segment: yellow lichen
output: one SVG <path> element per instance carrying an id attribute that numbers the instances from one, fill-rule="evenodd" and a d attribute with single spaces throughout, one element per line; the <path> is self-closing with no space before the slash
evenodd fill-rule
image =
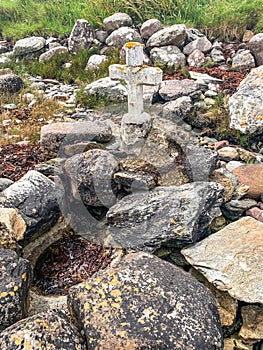
<path id="1" fill-rule="evenodd" d="M 115 289 L 110 292 L 111 296 L 115 297 L 115 298 L 121 295 L 121 294 L 120 290 L 116 289 Z"/>
<path id="2" fill-rule="evenodd" d="M 3 292 L 0 294 L 0 298 L 4 298 L 9 294 L 7 292 Z"/>
<path id="3" fill-rule="evenodd" d="M 14 291 L 17 291 L 19 289 L 18 286 L 14 286 Z"/>
<path id="4" fill-rule="evenodd" d="M 129 42 L 125 44 L 124 47 L 128 49 L 132 49 L 134 47 L 138 46 L 142 46 L 142 44 L 137 42 Z"/>
<path id="5" fill-rule="evenodd" d="M 22 338 L 17 338 L 15 341 L 16 346 L 17 345 L 21 345 L 22 341 Z"/>
<path id="6" fill-rule="evenodd" d="M 25 273 L 23 275 L 22 273 L 22 278 L 25 282 L 27 279 L 27 274 Z"/>

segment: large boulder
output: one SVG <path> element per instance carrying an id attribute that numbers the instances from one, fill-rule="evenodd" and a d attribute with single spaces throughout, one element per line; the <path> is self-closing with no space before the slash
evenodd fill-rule
<path id="1" fill-rule="evenodd" d="M 90 48 L 95 38 L 95 33 L 91 25 L 86 20 L 82 19 L 78 19 L 75 24 L 70 35 L 68 42 L 68 47 L 69 51 L 75 54 L 84 49 Z"/>
<path id="2" fill-rule="evenodd" d="M 172 45 L 177 46 L 181 46 L 184 44 L 186 37 L 186 26 L 183 24 L 176 24 L 171 26 L 170 26 L 160 30 L 153 34 L 148 40 L 146 45 L 149 47 L 158 47 Z"/>
<path id="3" fill-rule="evenodd" d="M 32 56 L 35 57 L 39 57 L 43 50 L 46 44 L 46 40 L 42 37 L 38 37 L 34 36 L 33 37 L 25 38 L 17 41 L 15 44 L 13 51 L 14 51 L 14 55 L 20 57 L 28 57 Z"/>
<path id="4" fill-rule="evenodd" d="M 104 30 L 110 33 L 117 29 L 121 27 L 129 27 L 132 25 L 132 21 L 131 17 L 127 14 L 123 13 L 116 13 L 108 17 L 103 20 L 103 26 Z"/>
<path id="5" fill-rule="evenodd" d="M 107 123 L 99 122 L 93 122 L 85 121 L 83 122 L 66 122 L 47 124 L 41 128 L 41 137 L 40 141 L 41 145 L 47 154 L 51 157 L 55 157 L 59 155 L 63 156 L 65 151 L 66 147 L 70 145 L 79 144 L 85 142 L 95 141 L 100 142 L 107 142 L 111 140 L 112 136 L 112 131 L 110 127 Z M 83 146 L 83 150 L 86 148 Z"/>
<path id="6" fill-rule="evenodd" d="M 107 222 L 109 225 L 109 244 L 133 249 L 154 252 L 162 245 L 171 242 L 176 246 L 181 246 L 198 241 L 206 234 L 208 227 L 214 218 L 221 214 L 219 207 L 222 202 L 223 188 L 221 185 L 215 183 L 201 182 L 195 182 L 180 186 L 160 187 L 154 189 L 148 192 L 139 192 L 125 197 L 112 207 L 110 209 L 107 214 Z"/>
<path id="7" fill-rule="evenodd" d="M 113 47 L 122 48 L 126 43 L 131 42 L 142 42 L 142 39 L 140 35 L 135 29 L 128 27 L 119 27 L 121 28 L 115 30 L 108 36 L 106 40 L 106 44 Z"/>
<path id="8" fill-rule="evenodd" d="M 245 134 L 252 134 L 261 133 L 263 130 L 263 65 L 259 67 L 252 70 L 249 74 L 240 84 L 236 93 L 231 96 L 228 103 L 230 114 L 230 127 L 240 131 Z"/>
<path id="9" fill-rule="evenodd" d="M 25 317 L 28 309 L 29 304 L 28 303 L 29 289 L 31 282 L 31 270 L 30 263 L 26 260 L 19 257 L 17 255 L 13 250 L 5 249 L 0 249 L 0 264 L 1 268 L 0 281 L 0 331 L 1 331 L 16 322 Z M 1 333 L 0 335 L 0 345 L 1 345 Z"/>
<path id="10" fill-rule="evenodd" d="M 14 74 L 3 74 L 5 75 L 0 75 L 0 92 L 3 93 L 14 93 L 20 91 L 24 85 L 22 79 L 18 76 Z"/>
<path id="11" fill-rule="evenodd" d="M 182 252 L 188 262 L 198 270 L 213 284 L 219 289 L 227 292 L 235 299 L 249 303 L 258 303 L 263 304 L 263 286 L 262 271 L 263 265 L 262 256 L 263 244 L 262 237 L 263 223 L 249 217 L 244 217 L 230 224 L 221 230 L 198 243 L 194 244 L 193 246 L 184 248 Z"/>
<path id="12" fill-rule="evenodd" d="M 256 62 L 258 66 L 263 65 L 263 33 L 258 33 L 251 38 L 248 43 L 248 46 L 250 50 L 253 54 L 255 58 Z"/>
<path id="13" fill-rule="evenodd" d="M 72 350 L 87 350 L 83 340 L 76 327 L 71 324 L 68 317 L 64 311 L 57 309 L 41 313 L 40 313 L 20 321 L 9 327 L 0 334 L 0 344 L 1 350 L 22 349 L 28 349 L 33 350 L 46 349 L 59 350 L 63 349 Z"/>
<path id="14" fill-rule="evenodd" d="M 127 91 L 126 87 L 121 84 L 119 80 L 113 80 L 108 77 L 104 78 L 102 78 L 87 85 L 84 90 L 86 94 L 92 95 L 97 97 L 100 98 L 104 98 L 109 100 L 113 102 L 122 102 L 127 100 Z"/>
<path id="15" fill-rule="evenodd" d="M 45 176 L 35 170 L 31 170 L 18 181 L 14 183 L 2 192 L 0 207 L 15 208 L 25 221 L 26 225 L 26 231 L 23 240 L 19 242 L 23 244 L 39 236 L 45 232 L 55 224 L 60 214 L 59 202 L 62 195 L 61 189 L 53 182 Z"/>
<path id="16" fill-rule="evenodd" d="M 113 173 L 118 170 L 118 162 L 113 155 L 106 151 L 102 150 L 93 150 L 74 156 L 68 159 L 65 164 L 65 170 L 70 182 L 71 189 L 74 199 L 81 199 L 85 205 L 89 206 L 102 207 L 102 206 L 109 207 L 114 204 L 116 200 L 113 194 L 112 189 Z"/>
<path id="17" fill-rule="evenodd" d="M 72 314 L 85 335 L 89 349 L 162 349 L 201 350 L 199 349 L 214 350 L 224 349 L 218 313 L 214 297 L 204 286 L 187 273 L 175 266 L 149 254 L 141 253 L 129 254 L 116 266 L 102 271 L 78 286 L 71 288 L 68 298 L 68 304 Z"/>
<path id="18" fill-rule="evenodd" d="M 169 67 L 174 69 L 175 70 L 185 66 L 186 60 L 185 56 L 184 55 L 177 46 L 173 46 L 169 46 L 157 47 L 153 48 L 150 52 L 150 57 L 154 63 L 156 65 Z"/>

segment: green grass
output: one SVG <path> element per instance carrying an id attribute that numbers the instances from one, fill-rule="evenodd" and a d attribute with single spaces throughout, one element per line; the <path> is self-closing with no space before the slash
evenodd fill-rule
<path id="1" fill-rule="evenodd" d="M 101 78 L 108 76 L 108 69 L 109 65 L 119 62 L 119 50 L 115 49 L 111 49 L 106 52 L 107 60 L 96 70 L 85 70 L 86 65 L 90 56 L 98 53 L 98 48 L 93 47 L 88 50 L 82 50 L 76 55 L 65 53 L 52 57 L 49 61 L 45 62 L 22 60 L 18 62 L 14 59 L 11 63 L 5 64 L 0 64 L 0 68 L 10 68 L 15 73 L 22 76 L 27 73 L 33 76 L 40 76 L 43 78 L 55 79 L 62 82 L 71 84 L 74 83 L 81 85 L 89 83 Z M 68 68 L 64 67 L 64 63 L 69 63 L 72 65 Z"/>
<path id="2" fill-rule="evenodd" d="M 2 30 L 2 36 L 9 39 L 16 39 L 24 37 L 27 35 L 58 35 L 62 37 L 69 34 L 75 22 L 79 18 L 83 18 L 88 20 L 94 28 L 100 27 L 104 18 L 116 12 L 125 12 L 131 15 L 137 25 L 148 19 L 153 18 L 158 18 L 165 24 L 185 23 L 187 25 L 199 28 L 210 36 L 220 36 L 223 38 L 240 38 L 245 29 L 252 29 L 256 32 L 263 31 L 263 0 L 161 0 L 157 2 L 153 0 L 88 0 L 90 1 L 79 0 L 1 0 L 0 7 L 0 33 Z"/>

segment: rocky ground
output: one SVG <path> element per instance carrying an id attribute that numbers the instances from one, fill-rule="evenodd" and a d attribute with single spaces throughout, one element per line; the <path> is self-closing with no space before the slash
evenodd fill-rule
<path id="1" fill-rule="evenodd" d="M 39 77 L 26 77 L 33 92 L 22 92 L 23 80 L 6 69 L 0 77 L 0 90 L 11 94 L 21 90 L 21 99 L 28 101 L 22 110 L 13 104 L 1 105 L 1 113 L 3 144 L 0 149 L 0 256 L 2 273 L 0 277 L 0 349 L 124 349 L 263 350 L 263 282 L 262 278 L 263 226 L 263 74 L 263 35 L 246 32 L 242 43 L 223 43 L 207 38 L 197 30 L 183 25 L 175 25 L 164 28 L 158 20 L 148 20 L 139 30 L 132 25 L 132 19 L 124 14 L 116 14 L 104 20 L 104 28 L 96 31 L 84 20 L 78 20 L 68 40 L 62 43 L 53 38 L 34 37 L 20 40 L 12 45 L 0 41 L 0 62 L 8 62 L 12 54 L 18 59 L 37 59 L 43 62 L 58 54 L 68 51 L 75 53 L 94 44 L 100 48 L 100 54 L 90 58 L 87 69 L 95 69 L 107 59 L 105 53 L 109 47 L 122 48 L 125 43 L 133 41 L 144 43 L 144 65 L 159 65 L 164 69 L 163 82 L 158 86 L 143 88 L 145 108 L 152 118 L 146 130 L 144 123 L 121 123 L 123 114 L 127 112 L 127 90 L 125 85 L 108 77 L 87 85 L 84 90 L 86 94 L 112 102 L 99 111 L 83 109 L 76 102 L 77 86 Z M 26 136 L 15 143 L 9 132 L 14 126 L 32 123 L 40 133 L 40 142 L 31 145 Z M 33 115 L 39 93 L 45 101 L 58 102 L 58 109 L 48 121 Z"/>

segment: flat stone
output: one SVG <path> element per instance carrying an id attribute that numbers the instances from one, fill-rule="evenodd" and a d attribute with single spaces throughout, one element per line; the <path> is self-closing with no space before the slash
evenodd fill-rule
<path id="1" fill-rule="evenodd" d="M 260 306 L 256 305 L 246 305 L 241 308 L 242 321 L 242 326 L 240 331 L 239 334 L 245 341 L 249 341 L 252 343 L 254 343 L 263 339 L 263 307 L 261 304 Z"/>
<path id="2" fill-rule="evenodd" d="M 115 30 L 107 37 L 106 41 L 106 45 L 119 48 L 122 48 L 124 44 L 128 43 L 129 42 L 142 42 L 142 39 L 139 33 L 134 29 L 126 26 L 127 27 L 121 27 Z"/>
<path id="3" fill-rule="evenodd" d="M 26 223 L 26 231 L 24 235 L 24 239 L 19 242 L 24 245 L 27 241 L 29 241 L 42 234 L 55 224 L 60 214 L 59 201 L 62 194 L 61 189 L 53 182 L 45 176 L 35 170 L 31 170 L 19 180 L 17 181 L 2 192 L 0 207 L 16 208 Z"/>
<path id="4" fill-rule="evenodd" d="M 112 131 L 110 127 L 107 123 L 99 122 L 100 121 L 94 122 L 85 121 L 83 122 L 68 122 L 54 123 L 46 125 L 41 128 L 41 138 L 40 143 L 44 150 L 48 153 L 50 157 L 55 157 L 64 154 L 64 148 L 69 145 L 76 144 L 83 142 L 91 141 L 102 142 L 107 142 L 111 140 L 112 136 Z"/>
<path id="5" fill-rule="evenodd" d="M 3 75 L 0 75 L 0 92 L 5 93 L 14 93 L 20 91 L 24 85 L 22 79 L 18 76 L 14 74 L 7 74 Z"/>
<path id="6" fill-rule="evenodd" d="M 144 39 L 149 39 L 153 34 L 162 29 L 163 29 L 163 25 L 161 23 L 158 19 L 149 19 L 143 23 L 140 29 L 141 37 Z"/>
<path id="7" fill-rule="evenodd" d="M 245 217 L 230 224 L 220 231 L 206 238 L 202 241 L 190 247 L 184 248 L 182 252 L 188 262 L 204 275 L 207 279 L 219 289 L 223 291 L 227 291 L 235 299 L 249 303 L 258 303 L 263 304 L 263 281 L 261 272 L 263 267 L 262 254 L 263 250 L 262 237 L 263 224 L 253 218 Z"/>
<path id="8" fill-rule="evenodd" d="M 243 165 L 236 168 L 232 171 L 233 175 L 238 179 L 239 183 L 245 185 L 249 186 L 249 189 L 246 195 L 248 197 L 254 199 L 259 199 L 261 194 L 263 193 L 263 164 L 245 164 L 247 165 Z"/>
<path id="9" fill-rule="evenodd" d="M 219 206 L 222 200 L 223 187 L 217 183 L 196 182 L 180 186 L 159 187 L 147 192 L 135 193 L 122 199 L 109 210 L 106 217 L 109 225 L 109 244 L 131 249 L 148 251 L 152 252 L 156 250 L 166 243 L 171 241 L 174 245 L 181 246 L 197 241 L 201 238 L 212 221 L 215 217 L 220 215 Z"/>
<path id="10" fill-rule="evenodd" d="M 52 48 L 45 52 L 46 53 L 41 54 L 39 58 L 39 62 L 44 62 L 48 61 L 55 56 L 62 54 L 64 54 L 68 52 L 68 48 L 62 46 L 58 46 L 53 48 Z"/>
<path id="11" fill-rule="evenodd" d="M 180 50 L 177 46 L 176 46 L 168 45 L 170 46 L 155 47 L 151 49 L 150 53 L 150 57 L 152 61 L 153 61 L 155 65 L 164 66 L 168 68 L 171 68 L 175 70 L 185 66 L 186 60 L 185 56 Z"/>
<path id="12" fill-rule="evenodd" d="M 0 248 L 10 249 L 14 249 L 17 247 L 16 243 L 24 238 L 24 234 L 26 230 L 26 225 L 20 214 L 18 214 L 17 210 L 10 208 L 1 208 L 0 213 Z"/>
<path id="13" fill-rule="evenodd" d="M 75 54 L 79 52 L 80 50 L 89 48 L 92 44 L 94 39 L 95 39 L 95 33 L 91 25 L 86 20 L 82 19 L 78 19 L 75 24 L 69 37 L 68 43 L 68 47 L 69 51 Z"/>
<path id="14" fill-rule="evenodd" d="M 117 29 L 121 27 L 131 27 L 133 22 L 132 19 L 128 14 L 124 13 L 116 13 L 108 17 L 103 20 L 103 24 L 104 30 L 110 33 Z"/>
<path id="15" fill-rule="evenodd" d="M 174 24 L 176 25 L 169 26 L 154 33 L 148 40 L 146 44 L 149 47 L 158 47 L 172 45 L 177 46 L 181 46 L 184 44 L 186 37 L 186 26 L 183 24 Z"/>
<path id="16" fill-rule="evenodd" d="M 0 249 L 0 264 L 1 268 L 0 283 L 0 331 L 4 330 L 4 329 L 23 318 L 26 317 L 28 306 L 28 295 L 31 282 L 31 270 L 29 262 L 26 260 L 18 257 L 16 253 L 12 250 L 6 249 Z M 1 332 L 0 341 L 1 350 L 3 348 L 1 345 L 2 334 Z"/>
<path id="17" fill-rule="evenodd" d="M 113 174 L 118 170 L 118 162 L 115 157 L 105 150 L 93 150 L 80 154 L 74 156 L 68 159 L 65 164 L 65 170 L 69 180 L 72 194 L 75 199 L 80 199 L 85 205 L 89 206 L 102 207 L 102 206 L 109 207 L 115 203 L 116 199 L 113 192 L 112 185 Z"/>
<path id="18" fill-rule="evenodd" d="M 41 349 L 50 349 L 59 350 L 63 349 L 72 350 L 87 350 L 83 340 L 76 327 L 71 324 L 68 317 L 64 311 L 56 309 L 46 312 L 40 313 L 20 321 L 11 326 L 1 333 L 0 342 L 1 350 L 20 349 L 30 349 L 34 350 Z"/>
<path id="19" fill-rule="evenodd" d="M 189 79 L 185 79 L 183 80 L 171 80 L 163 81 L 159 90 L 159 93 L 162 98 L 166 101 L 176 100 L 178 98 L 184 96 L 188 96 L 192 98 L 198 98 L 201 93 L 200 87 L 199 84 Z"/>
<path id="20" fill-rule="evenodd" d="M 190 275 L 177 267 L 149 254 L 141 253 L 129 254 L 116 266 L 99 272 L 94 277 L 79 285 L 70 289 L 68 303 L 71 313 L 86 336 L 88 349 L 172 349 L 176 346 L 183 350 L 189 349 L 198 350 L 202 349 L 211 350 L 223 349 L 223 343 L 218 314 L 214 298 L 210 292 Z"/>
<path id="21" fill-rule="evenodd" d="M 17 56 L 25 56 L 32 53 L 39 51 L 44 48 L 45 44 L 46 46 L 46 40 L 42 37 L 38 37 L 34 36 L 32 37 L 26 38 L 19 40 L 15 43 L 14 50 L 14 55 Z"/>

